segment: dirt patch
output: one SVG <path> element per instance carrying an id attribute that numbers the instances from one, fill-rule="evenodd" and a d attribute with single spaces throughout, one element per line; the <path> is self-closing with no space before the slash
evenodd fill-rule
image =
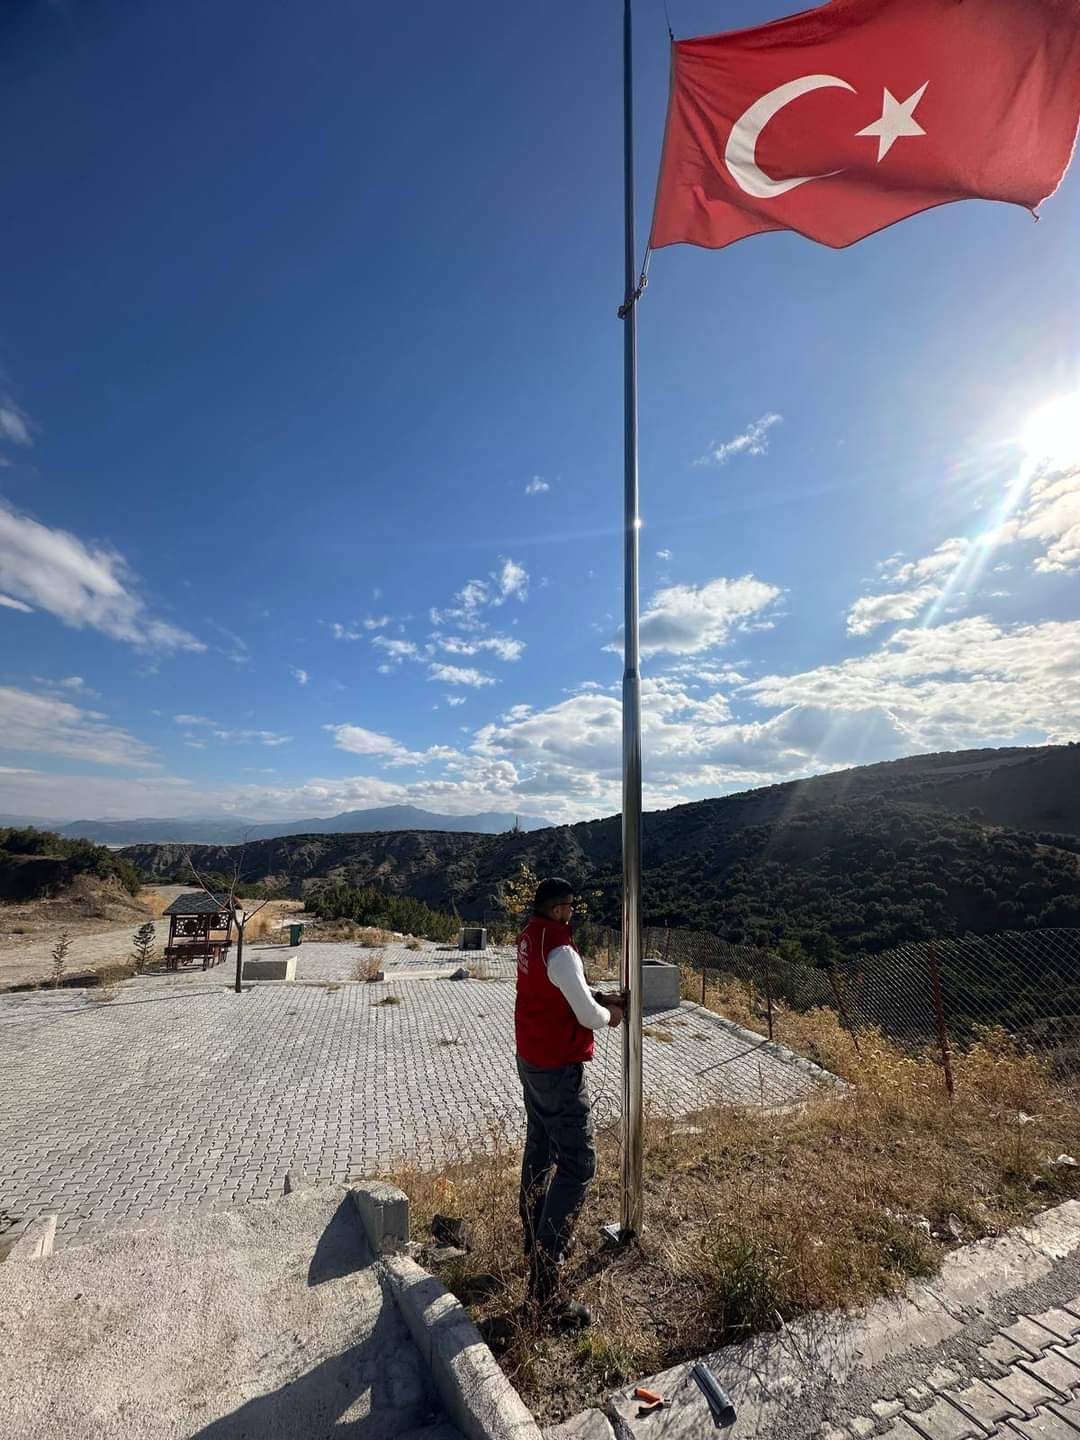
<path id="1" fill-rule="evenodd" d="M 133 898 L 116 882 L 85 875 L 80 877 L 60 896 L 28 902 L 0 904 L 0 989 L 49 981 L 52 974 L 51 950 L 64 931 L 72 939 L 65 964 L 66 983 L 105 967 L 126 968 L 130 974 L 132 941 L 135 930 L 149 919 L 156 920 L 159 950 L 168 926 L 157 919 L 167 902 L 150 891 Z"/>

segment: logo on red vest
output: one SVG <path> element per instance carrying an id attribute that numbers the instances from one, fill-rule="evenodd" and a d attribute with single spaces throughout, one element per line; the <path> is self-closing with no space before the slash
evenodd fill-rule
<path id="1" fill-rule="evenodd" d="M 528 973 L 529 967 L 529 938 L 526 934 L 522 934 L 519 939 L 517 950 L 517 966 L 518 970 L 524 973 Z"/>

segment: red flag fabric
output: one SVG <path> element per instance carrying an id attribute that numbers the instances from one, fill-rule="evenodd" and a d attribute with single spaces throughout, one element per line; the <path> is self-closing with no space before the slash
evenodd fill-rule
<path id="1" fill-rule="evenodd" d="M 1033 209 L 1056 189 L 1069 163 L 1080 117 L 1080 0 L 834 0 L 822 7 L 751 29 L 673 43 L 671 92 L 650 245 L 655 249 L 678 242 L 718 248 L 755 233 L 788 228 L 830 246 L 843 247 L 912 214 L 951 201 L 976 197 L 1013 202 Z"/>

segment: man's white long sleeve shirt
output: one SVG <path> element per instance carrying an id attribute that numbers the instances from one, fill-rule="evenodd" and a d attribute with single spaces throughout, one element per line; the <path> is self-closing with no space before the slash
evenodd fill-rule
<path id="1" fill-rule="evenodd" d="M 604 1028 L 610 1024 L 611 1013 L 594 999 L 588 987 L 585 977 L 583 962 L 578 952 L 572 946 L 563 945 L 552 949 L 547 958 L 547 974 L 552 983 L 556 985 L 569 1004 L 577 1020 L 583 1027 L 593 1030 Z"/>

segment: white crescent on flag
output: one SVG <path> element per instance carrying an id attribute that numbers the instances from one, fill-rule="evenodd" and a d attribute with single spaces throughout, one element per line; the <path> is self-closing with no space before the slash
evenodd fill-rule
<path id="1" fill-rule="evenodd" d="M 725 151 L 725 162 L 732 177 L 744 192 L 756 198 L 765 199 L 777 197 L 812 180 L 841 173 L 837 170 L 812 175 L 773 180 L 758 167 L 756 160 L 756 145 L 765 126 L 780 110 L 802 95 L 824 88 L 837 87 L 854 93 L 854 87 L 838 77 L 827 75 L 807 75 L 781 85 L 756 100 L 733 125 Z"/>

